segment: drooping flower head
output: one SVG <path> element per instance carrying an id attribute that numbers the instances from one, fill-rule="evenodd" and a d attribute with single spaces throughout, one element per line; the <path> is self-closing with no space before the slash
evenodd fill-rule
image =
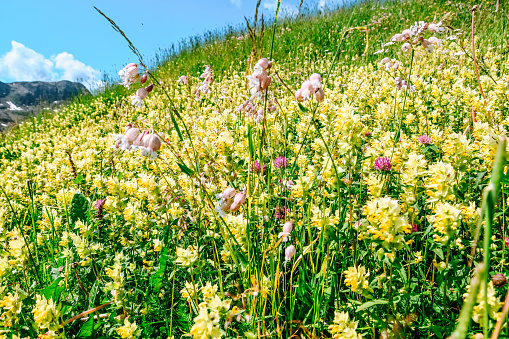
<path id="1" fill-rule="evenodd" d="M 197 100 L 200 98 L 200 94 L 203 93 L 205 94 L 210 93 L 210 86 L 214 81 L 211 67 L 208 65 L 205 66 L 205 71 L 199 77 L 204 79 L 203 81 L 195 91 L 194 93 Z"/>
<path id="2" fill-rule="evenodd" d="M 255 105 L 251 99 L 248 99 L 235 110 L 240 113 L 244 113 L 244 117 L 248 118 L 252 117 L 253 119 L 254 120 L 258 122 L 263 121 L 264 115 L 264 110 L 263 108 L 259 108 Z"/>
<path id="3" fill-rule="evenodd" d="M 139 134 L 139 129 L 134 127 L 131 123 L 130 123 L 126 126 L 124 135 L 119 134 L 118 136 L 117 134 L 117 140 L 114 146 L 112 147 L 115 149 L 126 150 L 130 149 L 136 139 L 138 138 Z"/>
<path id="4" fill-rule="evenodd" d="M 124 68 L 118 72 L 119 76 L 120 76 L 125 87 L 129 88 L 130 85 L 135 83 L 140 79 L 138 67 L 136 63 L 131 63 L 127 65 Z"/>
<path id="5" fill-rule="evenodd" d="M 157 152 L 161 147 L 161 140 L 156 134 L 152 133 L 148 135 L 147 136 L 145 142 L 144 140 L 145 153 L 141 153 L 146 156 L 150 156 L 153 159 L 157 157 Z"/>
<path id="6" fill-rule="evenodd" d="M 292 257 L 293 257 L 296 252 L 296 249 L 294 245 L 289 245 L 285 250 L 285 262 L 286 262 L 290 261 Z"/>
<path id="7" fill-rule="evenodd" d="M 180 83 L 185 84 L 183 85 L 188 85 L 189 81 L 188 76 L 180 76 L 177 82 Z"/>
<path id="8" fill-rule="evenodd" d="M 246 198 L 246 197 L 245 193 L 241 192 L 240 192 L 235 195 L 234 200 L 230 207 L 230 209 L 232 212 L 236 212 L 240 209 L 241 205 L 245 202 Z"/>
<path id="9" fill-rule="evenodd" d="M 146 87 L 143 87 L 139 88 L 136 93 L 132 98 L 132 105 L 133 105 L 137 108 L 142 108 L 144 103 L 144 101 L 148 95 L 153 89 L 153 84 L 150 85 Z"/>
<path id="10" fill-rule="evenodd" d="M 322 79 L 319 73 L 314 73 L 306 80 L 302 84 L 300 89 L 296 91 L 295 95 L 296 99 L 300 102 L 310 99 L 311 95 L 313 95 L 315 99 L 319 102 L 323 101 L 325 97 L 325 94 L 322 87 Z"/>
<path id="11" fill-rule="evenodd" d="M 253 73 L 247 76 L 248 82 L 248 86 L 251 91 L 252 99 L 257 98 L 261 98 L 263 91 L 269 87 L 271 83 L 271 76 L 269 76 L 267 71 L 272 67 L 272 62 L 265 58 L 261 58 L 257 63 L 254 68 Z"/>
<path id="12" fill-rule="evenodd" d="M 234 188 L 230 187 L 227 187 L 223 192 L 216 195 L 216 196 L 219 200 L 216 205 L 215 210 L 221 217 L 225 217 L 226 216 L 226 212 L 230 210 L 231 207 L 234 202 L 234 196 L 235 198 L 237 192 Z M 233 208 L 240 207 L 241 203 L 240 201 L 240 197 L 237 199 L 239 199 L 238 203 Z"/>
<path id="13" fill-rule="evenodd" d="M 283 242 L 286 242 L 291 239 L 290 235 L 293 229 L 293 223 L 289 221 L 287 221 L 283 226 L 282 233 L 281 231 L 278 235 L 278 238 L 283 238 Z"/>

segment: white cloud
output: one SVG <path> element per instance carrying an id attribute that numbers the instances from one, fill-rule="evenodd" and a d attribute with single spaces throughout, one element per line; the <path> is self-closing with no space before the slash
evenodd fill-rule
<path id="1" fill-rule="evenodd" d="M 90 90 L 96 89 L 103 84 L 100 80 L 101 72 L 94 69 L 75 59 L 73 55 L 66 52 L 61 53 L 48 59 L 31 49 L 16 41 L 12 41 L 12 49 L 0 58 L 0 78 L 7 78 L 16 81 L 53 81 L 64 80 L 77 81 L 82 83 Z"/>
<path id="2" fill-rule="evenodd" d="M 50 60 L 45 59 L 43 55 L 38 53 L 31 49 L 26 47 L 22 44 L 12 40 L 12 49 L 0 58 L 0 76 L 3 77 L 15 79 L 17 81 L 52 81 L 56 75 L 53 68 L 54 66 Z"/>
<path id="3" fill-rule="evenodd" d="M 102 81 L 100 80 L 101 72 L 93 69 L 91 66 L 88 66 L 81 62 L 75 59 L 73 55 L 66 52 L 63 52 L 51 58 L 55 64 L 55 69 L 60 70 L 64 73 L 59 77 L 59 80 L 63 80 L 76 81 L 83 83 L 86 87 L 94 89 L 102 85 Z"/>
<path id="4" fill-rule="evenodd" d="M 238 7 L 241 7 L 242 1 L 243 0 L 230 0 L 230 2 L 234 5 Z"/>

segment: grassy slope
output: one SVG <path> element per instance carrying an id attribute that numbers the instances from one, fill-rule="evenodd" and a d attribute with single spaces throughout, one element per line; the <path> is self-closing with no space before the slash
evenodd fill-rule
<path id="1" fill-rule="evenodd" d="M 111 182 L 112 178 L 141 185 L 151 185 L 137 179 L 137 175 L 160 171 L 155 165 L 141 161 L 135 163 L 126 157 L 120 157 L 117 162 L 111 160 L 111 134 L 120 132 L 129 120 L 145 126 L 155 125 L 171 142 L 180 147 L 168 117 L 167 104 L 160 90 L 156 89 L 143 111 L 133 111 L 125 98 L 133 92 L 117 86 L 96 98 L 86 98 L 63 109 L 53 116 L 44 116 L 25 122 L 2 137 L 0 148 L 2 156 L 3 186 L 18 213 L 17 221 L 13 218 L 6 201 L 2 200 L 2 219 L 9 229 L 13 223 L 21 223 L 34 243 L 41 233 L 51 250 L 42 244 L 34 255 L 46 264 L 38 266 L 43 284 L 38 286 L 31 266 L 26 264 L 33 293 L 52 282 L 51 268 L 68 265 L 52 251 L 59 246 L 61 231 L 67 227 L 67 203 L 76 189 L 80 188 L 91 201 L 104 197 L 95 183 L 98 174 L 107 179 L 109 195 L 122 197 L 123 185 Z M 287 85 L 294 89 L 313 71 L 325 73 L 342 34 L 349 27 L 366 26 L 370 28 L 368 53 L 364 54 L 364 33 L 356 32 L 349 35 L 343 44 L 338 65 L 334 69 L 327 93 L 335 99 L 334 104 L 348 103 L 364 114 L 379 118 L 381 123 L 364 122 L 383 141 L 385 118 L 377 116 L 378 106 L 383 102 L 391 102 L 383 83 L 391 80 L 374 66 L 382 57 L 373 53 L 393 35 L 419 20 L 431 21 L 434 16 L 450 11 L 456 14 L 452 26 L 464 30 L 468 36 L 472 3 L 413 1 L 380 5 L 369 2 L 333 13 L 280 22 L 276 28 L 273 58 L 278 72 Z M 241 125 L 229 115 L 246 95 L 243 77 L 251 47 L 249 40 L 238 40 L 235 34 L 223 42 L 220 36 L 210 38 L 198 48 L 189 48 L 174 56 L 156 71 L 183 114 L 199 122 L 204 116 L 211 120 L 213 128 L 194 125 L 193 136 L 205 138 L 203 131 L 211 132 L 210 139 L 220 139 L 221 128 L 230 130 L 237 136 L 246 135 Z M 325 323 L 331 323 L 333 309 L 339 305 L 364 300 L 357 296 L 333 298 L 346 288 L 341 282 L 343 266 L 317 250 L 318 254 L 305 264 L 334 262 L 326 280 L 300 270 L 298 280 L 301 287 L 292 298 L 284 298 L 284 290 L 271 296 L 269 319 L 261 329 L 275 336 L 278 331 L 274 325 L 277 311 L 282 319 L 298 321 L 327 336 Z M 492 4 L 487 4 L 488 8 L 479 13 L 476 34 L 479 44 L 478 57 L 481 61 L 487 55 L 486 66 L 492 76 L 500 80 L 507 71 L 506 12 L 493 13 Z M 189 330 L 193 318 L 182 301 L 170 306 L 169 296 L 159 301 L 154 294 L 140 298 L 128 294 L 129 303 L 150 309 L 145 319 L 138 315 L 139 310 L 131 311 L 138 323 L 144 326 L 144 336 L 156 336 L 160 331 L 168 334 L 168 318 L 172 316 L 176 335 Z M 436 294 L 439 300 L 441 290 L 428 285 L 418 301 L 421 305 L 417 336 L 450 332 L 456 318 L 460 300 L 460 291 L 464 291 L 468 270 L 456 263 L 462 281 L 457 283 L 451 310 L 445 314 L 430 295 Z M 273 147 L 266 150 L 269 161 L 282 152 L 276 145 L 301 142 L 299 112 L 282 83 L 274 81 L 274 92 L 296 127 L 290 126 L 283 139 L 275 137 Z M 217 82 L 211 97 L 195 103 L 186 92 L 192 90 L 175 85 L 177 77 L 186 73 L 196 78 L 203 70 L 204 61 L 212 66 Z M 68 297 L 65 301 L 71 308 L 66 318 L 85 310 L 92 304 L 82 293 L 78 283 L 71 274 L 68 293 L 79 296 L 74 300 Z M 452 121 L 435 116 L 433 126 L 447 126 L 444 132 L 460 132 L 464 126 L 462 120 L 468 114 L 469 108 L 453 114 L 444 109 Z M 440 58 L 428 59 L 419 55 L 414 72 L 430 80 L 437 76 L 436 68 L 442 64 Z M 94 238 L 108 248 L 99 250 L 98 260 L 103 260 L 111 266 L 113 254 L 129 243 L 111 243 L 95 233 Z M 372 314 L 359 316 L 360 325 L 368 334 L 374 326 L 380 332 L 385 312 L 381 308 Z M 223 271 L 225 283 L 238 280 L 244 288 L 250 287 L 250 275 L 233 269 Z M 463 73 L 453 73 L 463 78 L 469 90 L 476 91 L 476 83 L 468 57 L 464 57 Z M 149 274 L 145 267 L 135 280 L 130 280 L 126 289 L 140 292 L 147 289 Z M 85 260 L 82 279 L 88 287 L 94 285 L 94 275 L 90 267 L 90 260 Z M 58 235 L 48 231 L 55 222 L 45 219 L 44 214 L 48 208 L 57 211 Z M 177 295 L 188 276 L 185 270 L 178 270 L 174 290 Z M 407 70 L 410 60 L 394 46 L 386 56 L 401 59 Z M 126 232 L 143 244 L 132 251 L 147 249 L 146 235 L 138 236 L 132 228 Z M 79 174 L 78 180 L 74 178 L 65 150 L 70 150 Z M 110 225 L 122 224 L 122 214 L 111 213 Z M 202 284 L 209 279 L 217 283 L 217 275 L 204 272 L 200 277 Z M 265 31 L 265 56 L 270 52 L 271 31 Z M 163 162 L 160 166 L 169 173 L 179 171 L 174 164 Z M 186 243 L 199 242 L 200 235 L 191 230 Z M 261 256 L 267 247 L 254 245 L 253 256 Z M 375 263 L 365 260 L 363 264 L 372 271 L 381 272 Z M 487 92 L 497 90 L 487 77 L 483 77 Z M 431 95 L 426 95 L 428 106 L 441 110 Z M 408 104 L 417 115 L 418 100 L 412 97 Z M 469 175 L 476 175 L 490 166 L 482 163 Z M 434 259 L 423 251 L 427 265 L 418 269 L 427 269 Z M 77 332 L 81 324 L 74 323 L 68 330 L 70 336 Z M 241 173 L 240 161 L 226 168 Z M 255 259 L 251 273 L 256 274 L 260 264 L 259 258 Z M 479 191 L 478 187 L 464 196 L 471 200 Z M 225 174 L 226 181 L 239 185 L 235 177 Z M 296 152 L 291 144 L 285 152 L 291 158 Z M 277 263 L 272 257 L 268 264 L 273 274 Z M 111 321 L 102 325 L 104 332 L 114 328 Z M 331 246 L 327 251 L 345 252 L 345 248 Z M 388 144 L 373 142 L 372 148 L 382 149 Z M 376 298 L 387 299 L 387 290 L 381 290 Z M 172 157 L 167 147 L 162 158 L 169 161 Z M 422 129 L 404 131 L 408 138 Z M 231 97 L 224 99 L 221 89 L 230 91 Z M 150 194 L 142 195 L 139 200 L 151 201 Z M 26 179 L 34 184 L 32 190 L 27 190 Z M 506 105 L 500 114 L 502 119 L 508 114 Z M 284 125 L 281 117 L 275 117 L 274 123 Z M 325 291 L 318 287 L 326 282 L 330 289 Z M 323 112 L 325 116 L 333 110 L 327 105 Z M 111 300 L 105 291 L 100 301 Z M 149 250 L 148 260 L 158 260 Z M 261 313 L 265 306 L 256 305 L 255 310 Z M 451 86 L 447 91 L 460 97 Z M 145 220 L 153 228 L 159 223 Z M 294 326 L 294 330 L 309 333 L 298 326 Z M 46 228 L 39 226 L 38 219 L 46 223 Z M 32 293 L 26 307 L 36 298 Z M 491 47 L 499 54 L 487 54 Z M 118 239 L 119 233 L 112 232 L 110 236 Z M 177 184 L 184 179 L 175 174 Z M 321 118 L 325 127 L 331 121 Z M 35 205 L 29 192 L 35 192 Z M 193 89 L 199 80 L 192 78 Z M 247 330 L 244 326 L 239 325 L 238 331 Z M 167 233 L 162 239 L 170 243 Z M 216 111 L 226 114 L 215 117 Z M 343 263 L 351 259 L 342 256 Z M 373 254 L 366 250 L 367 259 Z M 487 113 L 480 109 L 481 117 Z M 122 241 L 130 237 L 123 234 Z M 367 201 L 365 195 L 359 202 Z M 362 88 L 360 96 L 356 88 Z M 164 317 L 164 325 L 158 323 Z"/>

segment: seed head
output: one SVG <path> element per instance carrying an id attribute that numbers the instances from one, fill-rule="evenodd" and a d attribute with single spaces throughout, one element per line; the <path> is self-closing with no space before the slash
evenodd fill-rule
<path id="1" fill-rule="evenodd" d="M 492 282 L 495 287 L 502 287 L 507 283 L 507 279 L 504 274 L 495 274 L 491 279 Z"/>

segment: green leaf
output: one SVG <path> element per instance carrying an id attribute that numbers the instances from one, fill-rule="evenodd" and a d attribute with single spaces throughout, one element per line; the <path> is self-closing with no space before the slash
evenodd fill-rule
<path id="1" fill-rule="evenodd" d="M 89 315 L 89 319 L 84 323 L 80 330 L 78 334 L 78 337 L 85 338 L 90 338 L 93 336 L 94 324 L 94 318 L 93 313 Z"/>
<path id="2" fill-rule="evenodd" d="M 81 184 L 84 180 L 85 178 L 81 175 L 79 175 L 74 179 L 74 183 L 79 184 Z"/>
<path id="3" fill-rule="evenodd" d="M 434 251 L 432 252 L 436 253 L 441 260 L 444 260 L 444 254 L 442 249 L 440 248 L 436 248 L 432 250 Z"/>
<path id="4" fill-rule="evenodd" d="M 43 295 L 49 300 L 51 297 L 56 302 L 59 298 L 60 295 L 64 289 L 64 287 L 63 286 L 59 286 L 59 284 L 63 279 L 63 277 L 60 277 L 53 281 L 53 283 L 42 290 Z"/>
<path id="5" fill-rule="evenodd" d="M 194 173 L 193 171 L 182 162 L 177 162 L 177 164 L 182 171 L 186 174 L 191 177 Z"/>
<path id="6" fill-rule="evenodd" d="M 87 212 L 89 207 L 89 203 L 85 196 L 79 192 L 77 192 L 73 197 L 70 208 L 70 216 L 73 223 L 74 223 L 79 220 L 83 221 L 84 223 L 87 219 Z"/>
<path id="7" fill-rule="evenodd" d="M 250 158 L 253 159 L 254 157 L 254 148 L 252 136 L 252 132 L 251 125 L 249 125 L 248 128 L 248 138 L 249 146 Z"/>
<path id="8" fill-rule="evenodd" d="M 488 171 L 483 171 L 479 172 L 477 176 L 475 181 L 475 185 L 478 186 L 481 181 L 481 180 L 487 172 Z"/>
<path id="9" fill-rule="evenodd" d="M 436 152 L 437 154 L 440 150 L 434 145 L 429 145 L 424 148 L 427 150 L 432 150 Z"/>
<path id="10" fill-rule="evenodd" d="M 175 129 L 179 137 L 180 141 L 183 141 L 183 137 L 178 125 L 175 119 L 174 114 L 174 113 L 170 111 L 170 116 Z"/>
<path id="11" fill-rule="evenodd" d="M 386 304 L 389 302 L 386 300 L 373 300 L 375 301 L 370 301 L 363 304 L 356 309 L 356 312 L 359 312 L 363 310 L 371 307 L 375 305 L 381 305 Z"/>
<path id="12" fill-rule="evenodd" d="M 306 113 L 310 111 L 304 106 L 300 103 L 298 103 L 298 105 L 301 111 Z"/>
<path id="13" fill-rule="evenodd" d="M 89 294 L 89 308 L 92 308 L 96 306 L 95 303 L 95 302 L 99 288 L 97 281 L 91 288 Z"/>
<path id="14" fill-rule="evenodd" d="M 395 135 L 393 141 L 395 142 L 399 142 L 400 137 L 401 133 L 401 130 L 398 130 Z"/>
<path id="15" fill-rule="evenodd" d="M 165 246 L 161 252 L 159 263 L 159 268 L 156 273 L 153 274 L 150 278 L 150 285 L 152 289 L 153 293 L 161 289 L 163 277 L 165 272 L 168 258 L 168 250 Z"/>

